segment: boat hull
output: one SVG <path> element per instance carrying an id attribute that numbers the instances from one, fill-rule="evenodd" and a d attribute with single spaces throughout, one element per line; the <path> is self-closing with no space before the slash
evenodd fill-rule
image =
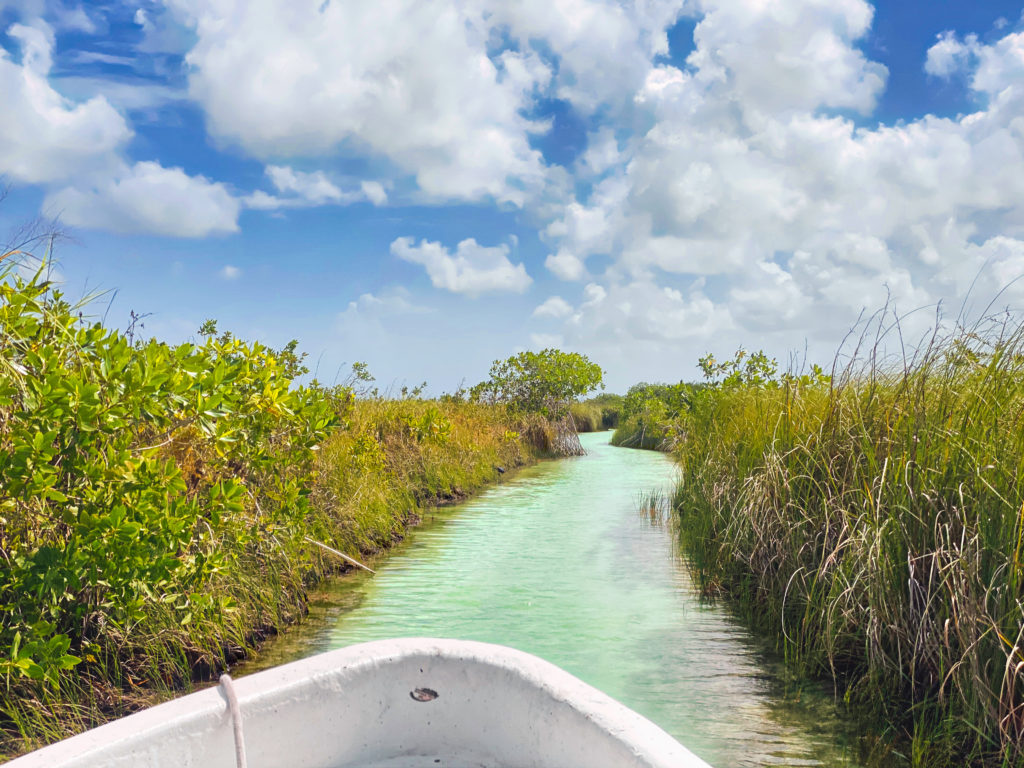
<path id="1" fill-rule="evenodd" d="M 456 768 L 710 768 L 649 720 L 558 668 L 531 655 L 500 646 L 466 641 L 427 639 L 397 639 L 354 645 L 235 680 L 249 768 Z M 8 764 L 13 768 L 231 768 L 236 765 L 233 725 L 224 690 L 220 686 L 185 696 L 31 753 Z"/>

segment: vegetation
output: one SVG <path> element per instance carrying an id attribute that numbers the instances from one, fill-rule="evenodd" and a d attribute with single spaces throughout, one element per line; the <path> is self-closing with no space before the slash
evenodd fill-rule
<path id="1" fill-rule="evenodd" d="M 560 455 L 579 455 L 584 454 L 570 410 L 577 399 L 599 387 L 603 388 L 601 368 L 584 356 L 576 353 L 566 353 L 556 349 L 546 349 L 539 352 L 522 352 L 503 361 L 495 361 L 492 366 L 489 379 L 475 386 L 471 391 L 471 400 L 507 406 L 513 413 L 534 415 L 556 425 L 553 446 L 554 452 Z"/>
<path id="2" fill-rule="evenodd" d="M 490 378 L 472 389 L 472 398 L 486 402 L 506 404 L 519 411 L 540 414 L 556 419 L 564 416 L 571 402 L 602 385 L 603 372 L 600 367 L 584 356 L 576 353 L 566 353 L 556 349 L 546 349 L 539 352 L 522 352 L 503 361 L 495 361 L 489 373 Z"/>
<path id="3" fill-rule="evenodd" d="M 87 728 L 216 673 L 303 612 L 305 587 L 341 565 L 315 541 L 359 557 L 396 541 L 426 505 L 456 499 L 550 449 L 553 430 L 544 417 L 454 398 L 435 401 L 356 397 L 370 377 L 362 365 L 344 387 L 298 386 L 295 378 L 307 372 L 293 342 L 280 350 L 241 341 L 205 323 L 202 343 L 172 346 L 94 324 L 40 276 L 22 278 L 8 267 L 0 278 L 0 754 L 19 752 Z"/>
<path id="4" fill-rule="evenodd" d="M 631 387 L 623 399 L 617 428 L 611 439 L 612 445 L 657 450 L 670 450 L 677 432 L 678 420 L 688 407 L 695 391 L 699 386 L 681 382 L 675 385 L 639 383 Z"/>
<path id="5" fill-rule="evenodd" d="M 904 738 L 912 766 L 1024 765 L 1024 423 L 1024 327 L 1007 322 L 933 339 L 914 358 L 887 364 L 875 351 L 828 376 L 818 368 L 805 375 L 778 374 L 773 360 L 743 353 L 721 365 L 710 356 L 701 362 L 708 380 L 702 387 L 679 386 L 678 410 L 672 412 L 673 390 L 633 388 L 623 414 L 634 432 L 640 423 L 672 449 L 684 472 L 675 497 L 683 539 L 709 593 L 728 595 L 761 628 L 776 637 L 787 658 L 812 673 L 833 676 L 844 699 L 870 715 L 883 736 Z"/>
<path id="6" fill-rule="evenodd" d="M 578 402 L 570 404 L 570 414 L 577 432 L 593 432 L 616 428 L 619 422 L 623 399 L 621 395 L 602 393 L 583 402 Z"/>
<path id="7" fill-rule="evenodd" d="M 497 479 L 500 473 L 552 454 L 553 428 L 544 419 L 510 414 L 501 408 L 454 400 L 392 400 L 375 398 L 356 401 L 340 427 L 325 441 L 317 464 L 318 474 L 313 489 L 313 506 L 319 518 L 313 529 L 325 536 L 331 534 L 332 546 L 349 552 L 376 553 L 400 539 L 409 524 L 417 521 L 424 507 L 459 501 Z"/>

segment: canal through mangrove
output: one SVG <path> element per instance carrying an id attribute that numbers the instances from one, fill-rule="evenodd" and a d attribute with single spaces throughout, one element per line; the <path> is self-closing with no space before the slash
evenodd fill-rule
<path id="1" fill-rule="evenodd" d="M 610 447 L 610 432 L 581 435 L 587 456 L 537 464 L 464 504 L 434 512 L 404 543 L 376 561 L 377 575 L 359 574 L 335 580 L 316 596 L 309 619 L 270 645 L 245 672 L 364 641 L 401 636 L 428 636 L 478 640 L 512 646 L 551 661 L 651 719 L 715 768 L 788 765 L 857 768 L 855 742 L 849 730 L 835 717 L 828 692 L 817 685 L 785 680 L 781 666 L 724 606 L 702 601 L 678 550 L 674 533 L 642 513 L 641 496 L 655 490 L 670 491 L 675 475 L 674 465 L 661 453 Z"/>

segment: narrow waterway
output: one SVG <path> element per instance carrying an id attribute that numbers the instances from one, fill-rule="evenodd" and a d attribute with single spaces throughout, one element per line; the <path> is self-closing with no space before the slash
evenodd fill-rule
<path id="1" fill-rule="evenodd" d="M 480 640 L 516 647 L 553 662 L 648 717 L 716 768 L 740 766 L 856 766 L 847 732 L 832 714 L 829 697 L 815 686 L 783 682 L 779 667 L 723 606 L 701 603 L 669 529 L 652 524 L 639 513 L 639 496 L 654 489 L 670 489 L 675 471 L 669 459 L 657 453 L 608 446 L 609 432 L 582 436 L 589 455 L 535 466 L 465 504 L 438 512 L 395 550 L 375 563 L 379 573 L 339 579 L 320 595 L 309 622 L 289 632 L 259 657 L 258 668 L 355 643 L 397 636 L 430 636 Z"/>

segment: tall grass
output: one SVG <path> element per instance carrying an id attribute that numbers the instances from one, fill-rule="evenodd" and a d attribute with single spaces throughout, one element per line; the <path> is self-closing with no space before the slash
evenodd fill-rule
<path id="1" fill-rule="evenodd" d="M 538 417 L 513 416 L 504 407 L 459 401 L 370 399 L 357 401 L 345 428 L 335 431 L 322 446 L 314 492 L 314 530 L 333 546 L 354 553 L 372 554 L 395 543 L 426 507 L 460 500 L 499 478 L 500 473 L 551 454 L 555 428 Z"/>
<path id="2" fill-rule="evenodd" d="M 915 766 L 1024 765 L 1024 403 L 1024 328 L 1007 321 L 934 338 L 911 360 L 886 361 L 872 350 L 824 378 L 788 378 L 755 386 L 721 386 L 702 389 L 679 420 L 675 454 L 683 470 L 675 498 L 683 538 L 708 591 L 729 594 L 765 630 L 776 636 L 787 657 L 811 672 L 832 675 L 843 698 L 875 717 L 874 723 L 909 742 L 908 762 Z"/>
<path id="3" fill-rule="evenodd" d="M 603 393 L 585 401 L 572 403 L 570 407 L 570 415 L 577 431 L 581 433 L 602 431 L 615 428 L 619 422 L 623 400 L 622 396 L 608 393 Z"/>

